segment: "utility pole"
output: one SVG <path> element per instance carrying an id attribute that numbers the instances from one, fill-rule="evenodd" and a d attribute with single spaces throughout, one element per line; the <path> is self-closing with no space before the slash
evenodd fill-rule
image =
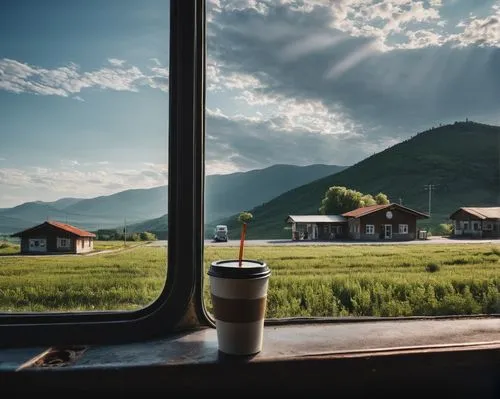
<path id="1" fill-rule="evenodd" d="M 124 218 L 124 227 L 123 231 L 124 237 L 124 246 L 126 246 L 126 218 Z"/>
<path id="2" fill-rule="evenodd" d="M 428 201 L 428 209 L 429 219 L 431 216 L 431 202 L 432 194 L 431 196 L 432 191 L 436 189 L 437 185 L 435 184 L 428 184 L 424 186 L 425 191 L 426 190 L 428 190 L 429 194 Z"/>
<path id="3" fill-rule="evenodd" d="M 399 204 L 402 205 L 402 199 L 403 198 L 399 197 Z"/>

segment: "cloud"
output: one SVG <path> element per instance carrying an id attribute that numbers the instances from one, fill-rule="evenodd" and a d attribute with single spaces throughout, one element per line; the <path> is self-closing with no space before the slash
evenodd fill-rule
<path id="1" fill-rule="evenodd" d="M 396 143 L 396 139 L 382 136 L 370 142 L 365 146 L 367 141 L 365 136 L 353 134 L 350 130 L 345 128 L 350 122 L 344 121 L 337 115 L 338 121 L 330 121 L 331 125 L 330 134 L 320 134 L 321 127 L 312 123 L 296 124 L 290 124 L 289 116 L 282 117 L 278 114 L 274 114 L 267 118 L 245 117 L 240 115 L 232 116 L 226 115 L 219 110 L 207 110 L 207 140 L 206 145 L 207 173 L 227 173 L 239 170 L 247 170 L 265 167 L 273 164 L 282 163 L 305 165 L 314 163 L 339 164 L 349 165 L 358 161 L 365 156 L 370 155 L 376 150 L 381 150 L 389 144 Z M 308 110 L 304 109 L 299 113 L 298 118 L 307 115 Z M 293 109 L 289 114 L 294 115 Z"/>
<path id="2" fill-rule="evenodd" d="M 111 65 L 116 66 L 123 66 L 123 64 L 127 61 L 113 58 L 108 58 L 108 61 Z"/>
<path id="3" fill-rule="evenodd" d="M 463 28 L 463 32 L 452 36 L 452 40 L 456 41 L 461 46 L 473 45 L 482 46 L 500 47 L 500 3 L 492 6 L 492 14 L 483 18 L 479 18 L 473 15 L 466 20 L 459 23 L 457 27 Z"/>
<path id="4" fill-rule="evenodd" d="M 78 101 L 85 102 L 85 101 L 82 97 L 78 96 L 76 96 L 72 97 L 72 98 Z"/>
<path id="5" fill-rule="evenodd" d="M 152 57 L 154 58 L 150 58 L 150 61 L 153 61 L 157 66 L 161 66 L 162 65 L 158 58 Z"/>
<path id="6" fill-rule="evenodd" d="M 277 6 L 265 13 L 258 13 L 251 9 L 241 9 L 237 12 L 226 12 L 223 4 L 213 15 L 213 22 L 207 27 L 211 34 L 208 44 L 208 55 L 211 60 L 207 86 L 213 90 L 227 91 L 235 100 L 244 101 L 248 108 L 247 117 L 257 110 L 265 113 L 284 99 L 299 104 L 322 104 L 324 115 L 342 115 L 342 120 L 351 121 L 353 127 L 345 129 L 378 143 L 384 136 L 398 139 L 434 125 L 470 118 L 488 118 L 497 113 L 500 96 L 500 76 L 496 71 L 500 70 L 500 49 L 490 46 L 455 46 L 449 36 L 445 37 L 430 30 L 416 30 L 414 23 L 436 20 L 437 11 L 428 11 L 430 3 L 405 1 L 379 2 L 376 11 L 380 16 L 379 30 L 386 25 L 381 18 L 392 10 L 391 18 L 398 21 L 401 37 L 410 48 L 395 47 L 389 51 L 379 46 L 376 35 L 353 35 L 347 28 L 335 23 L 335 19 L 368 19 L 371 14 L 363 11 L 362 4 L 375 5 L 372 1 L 317 2 L 306 10 L 281 6 Z M 232 78 L 247 86 L 233 95 L 228 83 Z M 300 131 L 305 126 L 312 126 L 310 122 L 302 124 L 295 117 L 291 130 Z M 315 38 L 324 38 L 318 46 L 311 45 Z M 290 2 L 298 7 L 306 2 Z M 393 11 L 401 8 L 407 11 L 402 13 Z M 439 7 L 439 2 L 433 2 L 433 7 Z"/>
<path id="7" fill-rule="evenodd" d="M 125 168 L 117 166 L 102 165 L 98 168 L 85 166 L 75 161 L 61 162 L 61 167 L 57 168 L 34 167 L 18 168 L 0 168 L 0 192 L 14 192 L 22 189 L 27 190 L 43 191 L 47 196 L 58 198 L 65 196 L 92 196 L 112 194 L 120 189 L 143 188 L 155 187 L 167 184 L 168 178 L 165 165 L 154 164 L 150 165 L 139 164 L 135 165 L 129 165 Z"/>
<path id="8" fill-rule="evenodd" d="M 500 47 L 496 26 L 496 17 L 477 18 L 477 22 L 470 21 L 466 24 L 458 25 L 464 30 L 458 34 L 445 30 L 446 22 L 442 10 L 445 6 L 441 0 L 321 0 L 282 0 L 272 3 L 264 1 L 244 0 L 246 1 L 213 1 L 209 3 L 209 23 L 220 25 L 220 17 L 226 14 L 250 14 L 260 17 L 267 18 L 273 15 L 280 17 L 296 14 L 304 16 L 316 18 L 321 14 L 323 19 L 328 20 L 328 26 L 352 37 L 359 37 L 375 39 L 379 49 L 385 51 L 401 48 L 420 48 L 457 42 L 461 45 L 478 44 Z M 274 23 L 272 27 L 263 25 L 264 30 L 258 29 L 261 24 L 257 23 L 253 26 L 255 30 L 253 34 L 274 42 L 286 36 L 286 30 L 293 28 L 283 23 Z M 469 7 L 474 7 L 473 2 L 465 2 L 471 4 L 461 4 L 459 9 L 463 12 Z M 499 3 L 492 5 L 493 12 L 498 9 Z M 420 38 L 416 41 L 411 39 L 416 35 Z M 394 40 L 399 35 L 399 41 Z M 450 14 L 448 9 L 446 15 Z M 317 44 L 321 46 L 321 41 Z"/>
<path id="9" fill-rule="evenodd" d="M 60 162 L 61 166 L 66 167 L 74 167 L 80 165 L 80 163 L 76 160 L 61 160 Z"/>
<path id="10" fill-rule="evenodd" d="M 2 157 L 0 157 L 0 161 L 6 161 L 6 158 Z"/>
<path id="11" fill-rule="evenodd" d="M 11 59 L 5 58 L 0 60 L 0 89 L 14 93 L 28 93 L 40 95 L 52 95 L 66 97 L 70 96 L 83 102 L 81 96 L 71 96 L 88 89 L 138 92 L 141 87 L 148 87 L 168 92 L 168 69 L 160 67 L 152 67 L 146 74 L 135 66 L 125 66 L 122 60 L 108 59 L 110 65 L 92 71 L 82 72 L 77 64 L 73 63 L 53 69 L 48 69 L 32 65 Z"/>

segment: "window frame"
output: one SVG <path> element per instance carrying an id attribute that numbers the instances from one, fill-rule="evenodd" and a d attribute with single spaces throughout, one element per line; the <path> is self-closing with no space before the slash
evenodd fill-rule
<path id="1" fill-rule="evenodd" d="M 399 234 L 408 234 L 409 230 L 409 228 L 408 224 L 399 224 L 398 228 Z"/>
<path id="2" fill-rule="evenodd" d="M 0 346 L 9 347 L 71 343 L 100 344 L 132 341 L 168 335 L 174 331 L 194 306 L 197 318 L 191 324 L 211 324 L 204 310 L 201 295 L 194 295 L 202 292 L 203 225 L 204 147 L 205 107 L 205 52 L 206 11 L 204 0 L 170 0 L 169 69 L 169 80 L 168 179 L 169 183 L 168 197 L 169 231 L 166 282 L 158 298 L 149 305 L 134 311 L 65 312 L 37 313 L 33 312 L 19 313 L 0 313 Z"/>
<path id="3" fill-rule="evenodd" d="M 205 71 L 206 45 L 205 39 L 206 21 L 205 0 L 170 0 L 169 139 L 169 176 L 168 211 L 170 216 L 168 221 L 169 235 L 168 267 L 165 287 L 158 298 L 151 304 L 136 311 L 118 312 L 114 311 L 102 312 L 20 313 L 16 314 L 0 313 L 0 347 L 6 347 L 64 344 L 116 344 L 169 336 L 175 333 L 205 326 L 214 327 L 214 320 L 206 310 L 202 295 L 204 275 L 203 264 L 204 219 L 203 208 L 204 193 Z M 291 317 L 293 318 L 265 319 L 265 325 L 287 325 L 316 323 L 381 322 L 395 320 L 390 317 L 363 317 L 348 320 L 336 317 Z M 359 223 L 349 223 L 350 227 L 359 233 L 360 227 Z M 411 320 L 415 317 L 397 317 L 396 320 Z M 484 317 L 484 315 L 469 315 L 465 317 Z M 460 318 L 460 315 L 448 317 Z M 439 317 L 427 317 L 434 320 Z"/>
<path id="4" fill-rule="evenodd" d="M 366 224 L 365 227 L 365 234 L 368 235 L 374 235 L 375 233 L 375 225 L 371 224 Z"/>

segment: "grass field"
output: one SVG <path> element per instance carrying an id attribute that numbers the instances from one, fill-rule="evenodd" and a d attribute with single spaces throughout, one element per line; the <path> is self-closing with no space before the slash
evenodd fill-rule
<path id="1" fill-rule="evenodd" d="M 316 316 L 393 316 L 500 313 L 500 250 L 490 244 L 436 244 L 405 246 L 371 246 L 271 247 L 249 247 L 245 249 L 245 258 L 265 260 L 272 270 L 268 300 L 267 317 Z M 112 253 L 87 256 L 0 257 L 0 311 L 126 310 L 136 309 L 151 303 L 159 294 L 164 284 L 166 272 L 166 249 L 142 246 Z M 206 247 L 205 252 L 205 269 L 212 260 L 236 258 L 238 248 L 218 247 Z M 205 277 L 204 297 L 207 308 L 211 310 L 208 281 Z"/>

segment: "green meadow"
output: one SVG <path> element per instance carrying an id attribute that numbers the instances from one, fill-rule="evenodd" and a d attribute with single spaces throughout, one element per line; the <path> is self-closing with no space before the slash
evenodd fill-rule
<path id="1" fill-rule="evenodd" d="M 500 249 L 492 244 L 426 244 L 422 245 L 273 246 L 245 248 L 245 258 L 266 261 L 272 271 L 268 296 L 267 318 L 302 316 L 405 316 L 500 313 Z M 0 256 L 0 311 L 72 311 L 95 310 L 132 310 L 146 306 L 156 299 L 164 286 L 167 266 L 166 248 L 129 244 L 124 248 L 122 243 L 107 244 L 96 242 L 96 249 L 115 249 L 115 252 L 105 252 L 91 255 L 37 256 Z M 238 254 L 238 248 L 210 246 L 205 248 L 205 272 L 211 261 L 219 259 L 234 259 Z M 208 278 L 204 273 L 204 297 L 207 308 L 211 311 Z M 0 254 L 16 253 L 16 248 L 0 248 Z"/>

